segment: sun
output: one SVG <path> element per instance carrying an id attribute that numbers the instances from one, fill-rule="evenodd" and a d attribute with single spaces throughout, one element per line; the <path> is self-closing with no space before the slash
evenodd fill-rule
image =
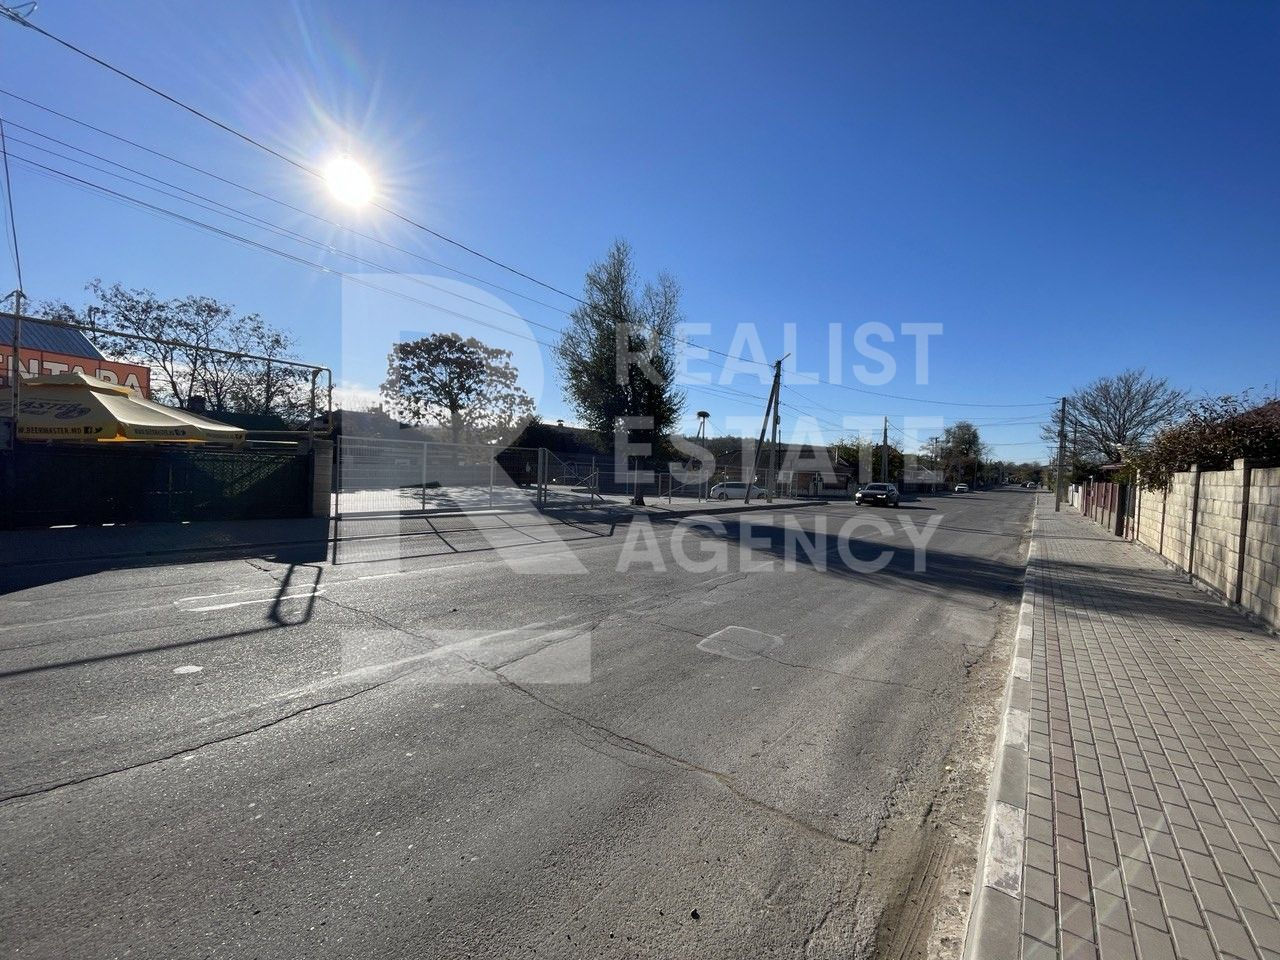
<path id="1" fill-rule="evenodd" d="M 333 160 L 325 167 L 324 175 L 330 191 L 337 200 L 346 205 L 355 207 L 362 206 L 370 201 L 374 194 L 373 180 L 363 166 L 350 156 L 344 155 Z"/>

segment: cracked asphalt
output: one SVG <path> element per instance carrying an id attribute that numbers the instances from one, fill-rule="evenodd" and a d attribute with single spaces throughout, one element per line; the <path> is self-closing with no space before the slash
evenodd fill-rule
<path id="1" fill-rule="evenodd" d="M 5 952 L 14 957 L 856 957 L 870 954 L 880 913 L 910 873 L 878 869 L 877 844 L 887 823 L 919 824 L 932 804 L 971 697 L 970 669 L 991 647 L 1003 606 L 1017 599 L 1032 495 L 1014 489 L 920 500 L 878 514 L 846 503 L 778 512 L 727 514 L 692 532 L 666 522 L 643 528 L 583 519 L 451 526 L 340 544 L 336 558 L 303 546 L 247 558 L 97 570 L 78 562 L 0 571 L 0 673 L 5 737 L 0 745 L 0 911 Z M 936 522 L 921 572 L 904 522 Z M 871 514 L 890 525 L 839 539 L 842 524 Z M 892 550 L 883 570 L 850 570 L 843 556 L 861 563 Z M 785 546 L 800 535 L 809 546 L 788 566 Z M 673 550 L 701 563 L 690 571 Z"/>

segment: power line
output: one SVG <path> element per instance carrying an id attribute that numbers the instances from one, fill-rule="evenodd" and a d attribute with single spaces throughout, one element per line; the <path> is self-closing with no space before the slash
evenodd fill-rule
<path id="1" fill-rule="evenodd" d="M 363 265 L 414 281 L 458 298 L 529 323 L 555 333 L 562 333 L 559 328 L 544 324 L 448 290 L 385 265 L 283 227 L 274 222 L 231 206 L 166 180 L 30 127 L 11 122 L 11 125 L 46 140 L 163 185 L 220 208 L 241 222 L 251 221 L 256 225 L 275 233 L 347 258 Z M 512 294 L 526 299 L 566 316 L 568 312 L 555 306 L 465 272 L 375 237 L 348 229 L 343 225 L 237 182 L 86 122 L 0 88 L 0 93 L 108 137 L 231 186 L 372 242 Z M 184 202 L 193 202 L 148 185 L 139 183 L 112 171 L 105 170 L 72 157 L 68 157 L 48 148 L 19 139 L 15 141 L 77 164 L 161 193 Z M 664 339 L 681 346 L 694 347 L 739 363 L 743 362 L 769 369 L 771 364 L 737 356 L 710 346 L 703 346 L 671 334 L 663 334 Z M 966 402 L 921 400 L 868 390 L 859 390 L 845 384 L 827 384 L 878 397 L 894 397 L 924 403 L 935 403 L 968 407 L 976 405 Z M 784 387 L 798 396 L 804 396 L 788 384 Z M 832 408 L 819 405 L 833 413 L 844 415 Z M 820 385 L 823 381 L 808 381 Z M 992 405 L 997 406 L 1025 406 L 1021 405 Z"/>
<path id="2" fill-rule="evenodd" d="M 562 308 L 442 262 L 384 239 L 363 232 L 299 206 L 171 155 L 4 89 L 0 88 L 0 94 L 113 140 L 292 211 L 359 238 L 517 297 L 564 315 L 569 313 Z M 99 157 L 74 145 L 34 129 L 10 121 L 10 125 L 59 144 L 122 167 L 118 162 Z"/>
<path id="3" fill-rule="evenodd" d="M 111 198 L 175 220 L 301 265 L 416 304 L 513 336 L 531 341 L 554 350 L 556 345 L 540 340 L 533 336 L 488 322 L 371 282 L 357 275 L 330 267 L 172 210 L 137 198 L 17 155 L 13 159 L 27 166 L 105 195 Z"/>
<path id="4" fill-rule="evenodd" d="M 354 279 L 351 275 L 324 266 L 243 236 L 181 214 L 83 179 L 40 163 L 22 155 L 14 154 L 14 159 L 82 186 L 99 191 L 121 201 L 132 203 L 156 214 L 168 216 L 181 222 L 217 233 L 225 238 L 252 245 L 264 251 L 288 258 L 294 262 L 347 278 Z M 344 251 L 336 251 L 330 246 L 277 226 L 269 222 L 176 185 L 171 186 L 190 197 L 197 197 L 232 213 L 225 214 L 251 226 L 257 224 L 280 235 L 290 237 L 330 252 L 336 252 L 357 261 L 399 276 L 388 268 Z M 69 161 L 160 193 L 165 196 L 217 213 L 213 208 L 178 195 L 140 182 L 113 172 L 22 140 L 18 142 Z M 724 384 L 699 385 L 715 395 L 726 396 L 732 399 L 742 398 L 754 404 L 760 402 L 764 397 Z M 471 315 L 459 313 L 426 301 L 407 296 L 403 298 L 422 305 L 511 334 L 521 335 L 505 328 L 486 323 Z M 559 332 L 556 328 L 521 317 L 517 314 L 497 308 L 479 301 L 446 291 L 422 280 L 428 286 L 459 297 L 468 302 L 488 308 L 555 333 Z M 81 150 L 81 152 L 161 183 L 167 182 L 106 158 Z M 553 350 L 556 346 L 533 336 L 525 338 Z M 374 289 L 392 293 L 396 292 L 384 287 L 365 283 Z M 407 275 L 406 279 L 421 280 Z M 73 145 L 67 145 L 72 149 L 79 150 Z"/>
<path id="5" fill-rule="evenodd" d="M 316 178 L 323 180 L 323 174 L 314 168 L 273 148 L 249 135 L 223 122 L 70 42 L 0 7 L 0 11 L 17 24 L 27 27 L 201 119 Z M 374 207 L 403 222 L 503 269 L 583 305 L 588 304 L 580 298 L 435 230 L 381 203 L 372 203 Z M 972 408 L 987 407 L 1028 407 L 1040 404 L 990 404 L 954 401 L 928 400 L 856 387 L 840 383 L 830 383 L 835 387 L 871 396 L 938 405 Z M 724 351 L 702 347 L 710 352 L 738 362 L 743 361 Z M 773 366 L 759 361 L 744 361 L 761 366 Z M 677 342 L 697 346 L 687 341 L 672 337 Z M 820 386 L 823 381 L 815 379 L 808 382 Z"/>
<path id="6" fill-rule="evenodd" d="M 95 55 L 0 6 L 0 13 L 13 22 L 30 29 L 174 105 L 311 176 L 324 181 L 324 176 L 320 171 L 219 120 L 199 109 Z M 553 292 L 579 303 L 586 303 L 580 298 L 448 236 L 382 203 L 375 202 L 371 205 L 385 213 L 464 251 Z"/>
<path id="7" fill-rule="evenodd" d="M 26 27 L 85 58 L 202 120 L 317 179 L 324 180 L 324 174 L 312 166 L 282 152 L 199 109 L 103 59 L 0 6 L 0 13 L 20 26 Z M 372 206 L 409 225 L 500 268 L 585 306 L 586 301 L 559 288 L 444 234 L 386 205 L 375 202 Z M 869 396 L 896 399 L 912 402 L 961 407 L 1026 407 L 1039 405 L 1030 403 L 982 403 L 951 401 L 924 401 L 918 398 L 835 383 L 829 385 Z M 706 347 L 709 352 L 737 361 L 730 353 Z M 696 346 L 679 338 L 671 338 L 690 346 Z M 812 384 L 822 384 L 822 380 L 813 380 Z M 763 366 L 761 361 L 747 361 Z"/>
<path id="8" fill-rule="evenodd" d="M 4 121 L 0 118 L 0 154 L 3 158 L 3 168 L 9 229 L 18 291 L 22 292 L 24 288 L 14 210 L 12 186 L 10 174 L 9 157 L 5 136 Z M 15 303 L 15 309 L 21 313 L 21 303 Z M 18 361 L 15 357 L 15 366 Z"/>
<path id="9" fill-rule="evenodd" d="M 558 328 L 526 318 L 522 315 L 448 289 L 423 278 L 402 271 L 292 230 L 273 222 L 159 178 L 51 137 L 46 138 L 74 150 L 178 191 L 185 196 L 131 178 L 84 161 L 18 138 L 10 138 L 15 142 L 87 168 L 218 214 L 332 254 L 340 256 L 375 270 L 396 276 L 506 316 L 512 317 L 556 333 L 562 332 Z M 15 159 L 30 159 L 16 154 Z M 46 136 L 34 131 L 37 136 Z"/>

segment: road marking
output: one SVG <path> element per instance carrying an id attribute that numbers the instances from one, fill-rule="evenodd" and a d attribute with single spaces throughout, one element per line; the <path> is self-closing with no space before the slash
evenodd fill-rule
<path id="1" fill-rule="evenodd" d="M 189 674 L 201 672 L 203 667 L 196 665 L 184 665 L 178 667 L 173 670 L 173 674 Z"/>
<path id="2" fill-rule="evenodd" d="M 407 571 L 395 571 L 393 572 L 370 575 L 359 576 L 356 579 L 360 581 L 373 580 L 398 576 L 402 576 Z"/>
<path id="3" fill-rule="evenodd" d="M 201 595 L 179 598 L 173 602 L 176 604 L 191 601 L 213 599 L 244 594 L 267 592 L 277 588 L 271 587 L 266 587 L 262 588 L 243 588 L 230 591 L 206 595 Z"/>
<path id="4" fill-rule="evenodd" d="M 189 613 L 215 611 L 248 605 L 278 602 L 294 599 L 307 598 L 322 595 L 325 591 L 323 587 L 315 590 L 278 596 L 264 597 L 221 604 L 182 608 L 182 612 Z"/>

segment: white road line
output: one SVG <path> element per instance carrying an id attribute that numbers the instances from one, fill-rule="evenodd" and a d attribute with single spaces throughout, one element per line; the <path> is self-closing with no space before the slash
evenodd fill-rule
<path id="1" fill-rule="evenodd" d="M 325 592 L 323 588 L 317 590 L 278 596 L 264 597 L 222 604 L 194 607 L 180 608 L 182 612 L 189 613 L 214 611 L 255 604 L 267 603 L 318 596 Z"/>
<path id="2" fill-rule="evenodd" d="M 243 588 L 225 592 L 206 595 L 201 595 L 178 598 L 174 603 L 182 603 L 190 601 L 204 600 L 253 593 L 261 593 L 276 589 L 276 587 L 266 587 L 262 588 Z"/>

